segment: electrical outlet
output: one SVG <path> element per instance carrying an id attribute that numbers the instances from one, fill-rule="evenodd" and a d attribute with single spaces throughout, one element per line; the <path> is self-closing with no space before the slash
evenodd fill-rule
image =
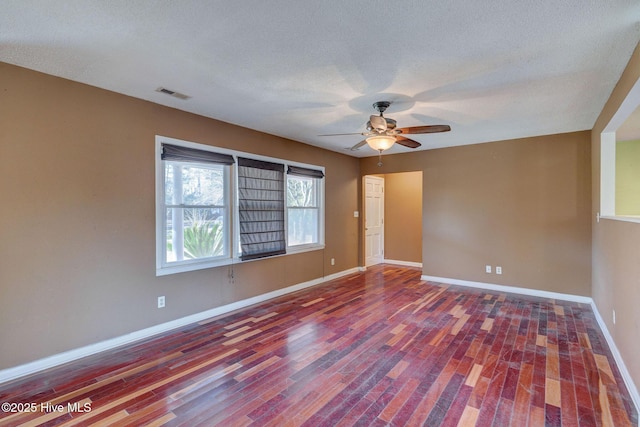
<path id="1" fill-rule="evenodd" d="M 164 308 L 165 306 L 165 296 L 159 296 L 157 300 L 157 304 L 158 308 Z"/>
<path id="2" fill-rule="evenodd" d="M 335 258 L 331 258 L 331 265 L 334 266 L 335 264 Z"/>
<path id="3" fill-rule="evenodd" d="M 359 216 L 359 211 L 354 211 L 354 218 L 358 218 Z"/>
<path id="4" fill-rule="evenodd" d="M 485 267 L 485 271 L 486 273 L 490 273 L 492 272 L 492 268 L 491 265 L 486 265 Z"/>
<path id="5" fill-rule="evenodd" d="M 496 271 L 496 274 L 500 275 L 502 274 L 502 270 L 501 266 L 496 266 L 495 273 Z"/>

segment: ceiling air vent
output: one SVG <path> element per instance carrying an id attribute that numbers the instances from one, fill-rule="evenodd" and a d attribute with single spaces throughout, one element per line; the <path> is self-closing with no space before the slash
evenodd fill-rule
<path id="1" fill-rule="evenodd" d="M 155 91 L 162 93 L 172 96 L 179 99 L 186 100 L 192 97 L 163 87 L 158 87 Z"/>

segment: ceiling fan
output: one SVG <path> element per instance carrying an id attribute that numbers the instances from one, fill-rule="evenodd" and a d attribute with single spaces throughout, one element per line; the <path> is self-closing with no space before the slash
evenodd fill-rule
<path id="1" fill-rule="evenodd" d="M 409 148 L 416 148 L 422 146 L 419 142 L 402 136 L 408 134 L 421 134 L 447 132 L 451 130 L 450 126 L 446 125 L 429 125 L 399 128 L 395 120 L 383 116 L 384 111 L 392 104 L 388 101 L 378 101 L 373 104 L 373 107 L 380 115 L 371 115 L 367 125 L 366 132 L 359 133 L 331 134 L 319 135 L 323 136 L 352 135 L 362 135 L 366 138 L 349 149 L 353 151 L 358 149 L 367 144 L 381 155 L 384 150 L 389 149 L 395 142 Z"/>

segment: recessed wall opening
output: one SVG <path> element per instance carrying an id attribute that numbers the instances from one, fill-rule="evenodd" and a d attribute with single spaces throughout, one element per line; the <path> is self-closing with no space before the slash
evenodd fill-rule
<path id="1" fill-rule="evenodd" d="M 422 267 L 422 171 L 413 171 L 363 176 L 364 216 L 364 228 L 365 266 L 374 265 L 381 262 L 387 262 L 396 264 Z"/>
<path id="2" fill-rule="evenodd" d="M 640 81 L 637 81 L 619 108 L 605 128 L 601 135 L 601 150 L 600 217 L 635 222 L 640 222 Z"/>

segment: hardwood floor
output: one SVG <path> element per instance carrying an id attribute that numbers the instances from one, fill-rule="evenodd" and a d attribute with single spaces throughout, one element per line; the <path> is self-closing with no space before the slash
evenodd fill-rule
<path id="1" fill-rule="evenodd" d="M 0 425 L 46 425 L 291 426 L 408 425 L 447 426 L 545 426 L 636 426 L 639 418 L 589 305 L 485 291 L 421 281 L 419 269 L 382 265 L 222 317 L 185 327 L 139 343 L 88 358 L 22 380 L 0 386 L 0 402 L 12 402 L 22 413 L 0 412 Z"/>

